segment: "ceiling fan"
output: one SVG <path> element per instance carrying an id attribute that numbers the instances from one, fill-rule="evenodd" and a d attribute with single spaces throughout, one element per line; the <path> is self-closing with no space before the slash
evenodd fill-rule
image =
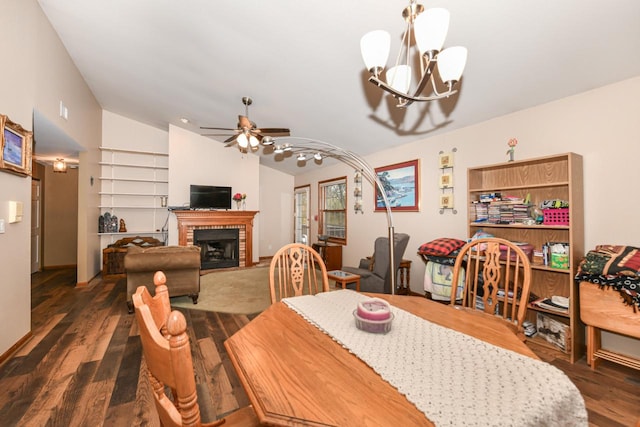
<path id="1" fill-rule="evenodd" d="M 201 127 L 201 129 L 226 131 L 226 133 L 220 134 L 203 134 L 203 136 L 226 136 L 231 132 L 234 134 L 225 140 L 226 146 L 230 146 L 237 143 L 240 150 L 245 150 L 249 148 L 253 149 L 257 149 L 259 144 L 265 137 L 286 136 L 290 136 L 290 130 L 286 128 L 258 128 L 255 123 L 250 120 L 248 116 L 248 107 L 253 103 L 252 98 L 243 96 L 242 101 L 245 106 L 245 115 L 238 115 L 238 121 L 237 128 Z"/>

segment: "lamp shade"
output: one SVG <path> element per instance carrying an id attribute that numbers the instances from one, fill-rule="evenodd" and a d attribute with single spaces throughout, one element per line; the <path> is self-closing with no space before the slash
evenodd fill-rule
<path id="1" fill-rule="evenodd" d="M 243 133 L 242 133 L 238 135 L 237 140 L 239 147 L 243 148 L 247 148 L 249 144 L 249 142 L 246 135 Z"/>
<path id="2" fill-rule="evenodd" d="M 411 81 L 411 67 L 406 65 L 398 65 L 391 68 L 386 72 L 387 79 L 387 83 L 392 87 L 398 91 L 403 93 L 407 93 L 409 89 Z"/>
<path id="3" fill-rule="evenodd" d="M 417 16 L 414 22 L 414 34 L 418 48 L 421 54 L 432 51 L 438 52 L 441 50 L 448 31 L 450 14 L 448 10 L 443 8 L 430 8 Z"/>
<path id="4" fill-rule="evenodd" d="M 363 36 L 360 43 L 362 56 L 367 70 L 372 72 L 377 69 L 383 69 L 385 66 L 389 55 L 390 47 L 390 35 L 388 32 L 381 30 L 376 30 L 368 33 Z"/>
<path id="5" fill-rule="evenodd" d="M 249 137 L 249 143 L 252 148 L 254 148 L 258 147 L 259 143 L 258 139 L 255 136 L 251 135 Z"/>
<path id="6" fill-rule="evenodd" d="M 437 59 L 437 65 L 441 80 L 446 83 L 451 82 L 453 83 L 459 81 L 466 65 L 467 55 L 467 48 L 460 46 L 453 47 L 449 47 L 438 54 Z"/>

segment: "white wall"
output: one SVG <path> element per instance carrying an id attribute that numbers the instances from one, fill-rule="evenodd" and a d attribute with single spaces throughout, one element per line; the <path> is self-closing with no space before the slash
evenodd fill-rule
<path id="1" fill-rule="evenodd" d="M 78 281 L 85 281 L 98 271 L 98 240 L 96 235 L 88 236 L 86 230 L 81 227 L 87 223 L 87 217 L 93 216 L 97 219 L 97 203 L 90 204 L 97 193 L 97 188 L 92 192 L 88 177 L 97 170 L 97 158 L 91 154 L 100 141 L 100 108 L 35 0 L 4 0 L 0 17 L 0 27 L 4 30 L 3 51 L 6 58 L 10 58 L 11 66 L 0 67 L 0 80 L 6 84 L 0 85 L 0 113 L 5 114 L 28 130 L 32 130 L 32 116 L 34 109 L 42 112 L 51 121 L 88 150 L 83 156 L 87 162 L 80 174 L 78 212 Z M 0 218 L 8 219 L 8 200 L 23 201 L 25 214 L 22 223 L 7 224 L 5 233 L 0 235 L 0 269 L 2 276 L 0 283 L 0 324 L 12 326 L 0 330 L 0 356 L 29 334 L 31 327 L 30 263 L 30 203 L 31 179 L 1 172 L 0 177 Z M 65 121 L 56 116 L 61 98 L 70 109 L 70 119 Z"/>
<path id="2" fill-rule="evenodd" d="M 294 177 L 265 166 L 260 166 L 259 181 L 260 192 L 259 207 L 263 226 L 259 235 L 259 255 L 263 257 L 272 256 L 281 247 L 294 241 L 294 223 L 293 219 L 294 199 Z"/>
<path id="3" fill-rule="evenodd" d="M 250 211 L 260 211 L 259 201 L 259 158 L 252 154 L 242 154 L 236 148 L 225 147 L 222 143 L 170 124 L 169 131 L 169 187 L 168 202 L 169 206 L 189 206 L 189 193 L 191 184 L 206 185 L 231 186 L 233 192 L 247 193 L 246 204 L 246 209 Z M 252 247 L 253 261 L 257 262 L 259 258 L 259 240 L 262 216 L 259 212 L 254 219 L 253 227 L 254 239 Z M 177 224 L 175 215 L 169 215 L 169 244 L 176 245 L 178 241 Z"/>
<path id="4" fill-rule="evenodd" d="M 640 200 L 634 192 L 640 154 L 640 76 L 628 80 L 440 135 L 367 156 L 366 159 L 374 168 L 415 159 L 420 160 L 420 212 L 397 212 L 393 214 L 396 232 L 407 232 L 411 238 L 404 258 L 412 260 L 411 287 L 414 292 L 423 293 L 423 278 L 425 265 L 416 252 L 420 244 L 441 237 L 467 238 L 466 171 L 469 167 L 506 162 L 507 141 L 514 136 L 519 140 L 515 153 L 516 160 L 574 151 L 584 157 L 584 190 L 585 248 L 589 250 L 600 244 L 610 243 L 640 246 L 640 227 L 635 226 L 635 215 L 640 209 Z M 344 265 L 357 265 L 358 260 L 372 251 L 374 237 L 386 234 L 386 224 L 383 214 L 373 212 L 373 187 L 365 182 L 363 190 L 364 215 L 355 215 L 351 209 L 348 216 L 348 243 L 343 252 Z M 449 210 L 440 215 L 438 207 L 439 197 L 438 178 L 441 173 L 438 163 L 439 151 L 450 152 L 454 147 L 454 199 L 458 214 L 454 216 Z M 352 179 L 353 171 L 342 165 L 329 169 L 311 172 L 295 178 L 295 186 L 311 183 L 311 202 L 317 203 L 317 181 L 346 174 Z M 640 345 L 637 340 L 616 340 L 616 346 L 634 354 L 640 354 Z M 605 334 L 602 341 L 612 340 L 611 334 Z M 353 184 L 350 178 L 348 195 L 352 193 Z M 313 242 L 318 228 L 312 227 Z M 312 206 L 312 216 L 317 212 L 317 206 Z"/>

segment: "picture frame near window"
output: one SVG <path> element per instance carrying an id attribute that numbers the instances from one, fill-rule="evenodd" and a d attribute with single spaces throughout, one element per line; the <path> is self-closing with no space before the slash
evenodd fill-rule
<path id="1" fill-rule="evenodd" d="M 31 176 L 32 172 L 32 140 L 33 142 L 32 132 L 26 130 L 20 125 L 12 121 L 5 115 L 0 114 L 0 170 L 14 174 L 25 176 Z"/>
<path id="2" fill-rule="evenodd" d="M 387 166 L 375 168 L 375 172 L 380 181 L 385 192 L 392 211 L 408 211 L 419 212 L 419 159 L 408 161 Z M 387 210 L 379 188 L 376 187 L 374 206 L 375 206 L 375 211 L 382 212 Z"/>

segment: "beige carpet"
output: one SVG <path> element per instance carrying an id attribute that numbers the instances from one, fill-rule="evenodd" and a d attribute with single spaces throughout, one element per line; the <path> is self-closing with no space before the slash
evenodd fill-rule
<path id="1" fill-rule="evenodd" d="M 214 272 L 201 276 L 201 290 L 198 302 L 195 306 L 190 298 L 185 296 L 171 298 L 171 306 L 200 310 L 239 314 L 252 314 L 261 312 L 270 305 L 269 281 L 268 277 L 269 269 L 267 265 L 255 267 Z"/>

